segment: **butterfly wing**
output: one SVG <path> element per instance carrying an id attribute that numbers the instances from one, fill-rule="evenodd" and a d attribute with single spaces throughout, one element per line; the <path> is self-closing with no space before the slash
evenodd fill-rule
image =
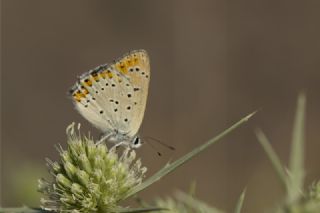
<path id="1" fill-rule="evenodd" d="M 126 85 L 126 88 L 124 97 L 130 104 L 126 105 L 124 110 L 121 112 L 125 112 L 123 117 L 119 118 L 126 120 L 126 118 L 130 119 L 123 129 L 127 129 L 126 133 L 130 138 L 136 135 L 141 125 L 144 115 L 145 111 L 149 85 L 150 79 L 150 61 L 147 52 L 144 50 L 136 50 L 129 53 L 118 60 L 111 67 L 116 70 L 128 79 L 130 86 Z M 122 123 L 122 119 L 118 122 Z"/>
<path id="2" fill-rule="evenodd" d="M 137 134 L 143 119 L 146 104 L 150 74 L 150 68 L 148 54 L 143 50 L 137 50 L 131 52 L 119 59 L 113 64 L 100 66 L 91 71 L 82 75 L 71 91 L 76 108 L 86 119 L 103 132 L 108 134 L 110 132 L 120 133 L 132 137 Z"/>

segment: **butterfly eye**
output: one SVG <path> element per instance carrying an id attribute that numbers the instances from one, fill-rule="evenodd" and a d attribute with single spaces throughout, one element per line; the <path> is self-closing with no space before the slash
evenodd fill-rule
<path id="1" fill-rule="evenodd" d="M 140 141 L 139 137 L 136 137 L 134 141 L 134 145 L 138 145 L 140 142 Z"/>
<path id="2" fill-rule="evenodd" d="M 134 68 L 132 67 L 128 69 L 130 70 L 128 71 L 133 72 L 134 70 Z"/>
<path id="3" fill-rule="evenodd" d="M 142 144 L 140 139 L 137 135 L 132 142 L 132 148 L 139 148 Z"/>

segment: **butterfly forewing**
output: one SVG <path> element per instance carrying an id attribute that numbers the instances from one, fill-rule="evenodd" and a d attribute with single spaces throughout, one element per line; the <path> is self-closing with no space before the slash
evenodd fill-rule
<path id="1" fill-rule="evenodd" d="M 147 53 L 143 50 L 133 51 L 119 59 L 113 64 L 109 65 L 103 65 L 81 76 L 78 83 L 73 87 L 72 92 L 74 102 L 77 110 L 96 127 L 105 133 L 112 132 L 117 132 L 132 137 L 137 134 L 143 119 L 147 98 L 150 73 L 149 59 Z"/>

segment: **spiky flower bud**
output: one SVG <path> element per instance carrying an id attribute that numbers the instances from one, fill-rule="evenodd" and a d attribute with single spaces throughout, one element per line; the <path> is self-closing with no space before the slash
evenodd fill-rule
<path id="1" fill-rule="evenodd" d="M 141 166 L 141 161 L 136 159 L 136 155 L 134 151 L 127 148 L 119 155 L 114 148 L 108 149 L 105 144 L 95 144 L 93 140 L 89 138 L 80 136 L 80 133 L 76 133 L 74 129 L 74 123 L 68 127 L 67 132 L 68 141 L 66 151 L 61 146 L 58 149 L 61 158 L 61 162 L 53 162 L 47 159 L 49 170 L 54 180 L 49 181 L 42 179 L 39 180 L 39 190 L 44 196 L 41 200 L 41 204 L 43 209 L 52 211 L 63 212 L 110 212 L 117 207 L 119 202 L 125 198 L 130 189 L 141 183 L 143 177 L 147 169 Z"/>
<path id="2" fill-rule="evenodd" d="M 294 203 L 290 204 L 289 206 L 285 206 L 281 208 L 276 212 L 279 213 L 319 213 L 320 211 L 320 182 L 315 182 L 310 186 L 308 191 L 306 192 L 302 198 Z"/>
<path id="3" fill-rule="evenodd" d="M 318 182 L 314 182 L 311 186 L 309 190 L 309 195 L 310 199 L 311 199 L 319 203 L 320 205 L 320 181 Z"/>

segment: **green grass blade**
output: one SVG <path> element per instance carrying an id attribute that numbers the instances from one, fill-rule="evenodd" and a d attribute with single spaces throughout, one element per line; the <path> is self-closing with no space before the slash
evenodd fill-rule
<path id="1" fill-rule="evenodd" d="M 211 145 L 216 143 L 218 141 L 250 119 L 255 113 L 256 112 L 253 112 L 236 123 L 221 133 L 219 135 L 208 141 L 204 144 L 196 148 L 187 154 L 177 160 L 171 164 L 168 164 L 161 169 L 156 173 L 141 184 L 135 187 L 128 193 L 127 197 L 129 197 L 139 192 L 159 180 L 164 176 L 170 173 L 183 164 L 207 148 Z"/>
<path id="2" fill-rule="evenodd" d="M 304 135 L 305 119 L 306 97 L 304 93 L 300 93 L 298 98 L 295 118 L 293 131 L 292 138 L 292 144 L 289 164 L 290 178 L 290 190 L 288 194 L 288 202 L 293 202 L 298 199 L 299 199 L 301 195 L 301 191 L 303 190 L 304 176 L 305 178 L 304 169 Z"/>
<path id="3" fill-rule="evenodd" d="M 224 212 L 214 207 L 210 206 L 202 201 L 198 200 L 191 196 L 183 192 L 179 191 L 176 194 L 177 199 L 181 202 L 187 204 L 185 205 L 190 206 L 193 210 L 197 210 L 202 212 L 215 213 L 222 213 Z"/>
<path id="4" fill-rule="evenodd" d="M 134 208 L 128 209 L 124 208 L 116 209 L 115 212 L 120 213 L 134 213 L 145 212 L 160 211 L 164 211 L 168 210 L 168 209 L 156 207 L 149 207 L 145 208 Z"/>
<path id="5" fill-rule="evenodd" d="M 50 213 L 50 211 L 46 211 L 39 208 L 31 208 L 24 206 L 23 207 L 11 208 L 1 208 L 0 206 L 0 213 Z"/>
<path id="6" fill-rule="evenodd" d="M 196 185 L 197 187 L 196 181 L 192 181 L 189 187 L 189 193 L 188 194 L 192 197 L 194 197 L 196 192 Z"/>
<path id="7" fill-rule="evenodd" d="M 0 208 L 0 213 L 49 213 L 53 211 L 47 211 L 37 208 L 21 207 L 17 207 L 19 208 Z M 127 208 L 123 208 L 115 209 L 114 211 L 118 213 L 133 213 L 146 212 L 159 211 L 163 211 L 167 210 L 167 209 L 156 207 L 149 207 L 147 208 L 133 208 L 129 209 Z"/>
<path id="8" fill-rule="evenodd" d="M 241 213 L 241 211 L 243 204 L 245 196 L 246 190 L 247 189 L 244 189 L 239 198 L 234 212 L 237 213 Z"/>
<path id="9" fill-rule="evenodd" d="M 288 179 L 285 170 L 282 165 L 279 158 L 273 149 L 269 141 L 265 135 L 260 129 L 256 129 L 255 131 L 256 135 L 257 138 L 266 153 L 267 156 L 271 162 L 273 167 L 275 170 L 285 190 L 288 191 Z"/>

